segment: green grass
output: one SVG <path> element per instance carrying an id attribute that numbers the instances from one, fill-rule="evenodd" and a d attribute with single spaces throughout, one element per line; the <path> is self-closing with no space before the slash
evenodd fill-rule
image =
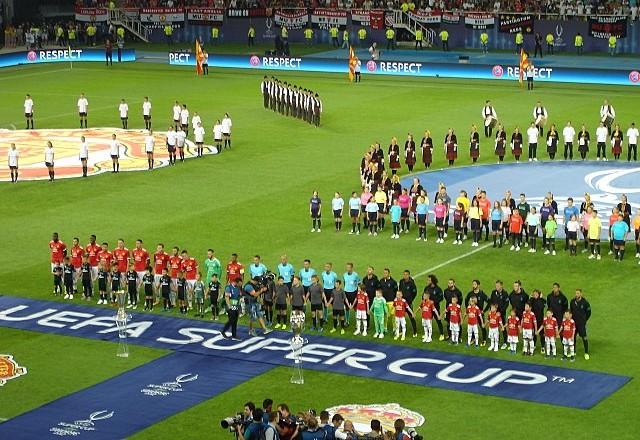
<path id="1" fill-rule="evenodd" d="M 113 244 L 120 236 L 130 245 L 141 236 L 149 249 L 161 240 L 168 246 L 177 245 L 202 259 L 207 248 L 213 247 L 223 262 L 235 251 L 246 265 L 255 252 L 272 268 L 285 252 L 297 268 L 308 257 L 316 269 L 329 260 L 339 272 L 351 260 L 361 274 L 369 263 L 378 269 L 389 267 L 397 279 L 404 268 L 416 273 L 469 251 L 467 247 L 416 244 L 411 238 L 392 241 L 385 237 L 355 237 L 333 233 L 329 224 L 321 234 L 309 234 L 308 199 L 316 188 L 327 204 L 335 190 L 347 194 L 359 187 L 358 168 L 361 155 L 375 140 L 386 146 L 393 135 L 402 140 L 411 131 L 418 140 L 425 129 L 430 129 L 438 146 L 448 127 L 455 127 L 463 145 L 471 123 L 480 124 L 479 115 L 484 99 L 491 99 L 510 134 L 514 126 L 527 127 L 535 100 L 545 103 L 552 121 L 562 125 L 570 118 L 577 127 L 583 120 L 593 132 L 603 98 L 615 104 L 621 126 L 626 127 L 635 115 L 637 98 L 628 87 L 541 84 L 533 94 L 522 90 L 515 83 L 381 77 L 369 78 L 357 85 L 348 83 L 346 75 L 277 73 L 283 80 L 319 91 L 326 109 L 319 129 L 264 110 L 258 86 L 262 73 L 246 70 L 213 70 L 208 78 L 194 78 L 192 69 L 146 64 L 129 64 L 106 69 L 101 65 L 56 65 L 5 69 L 0 77 L 4 105 L 0 109 L 0 127 L 22 126 L 22 99 L 29 92 L 36 102 L 36 126 L 50 128 L 77 127 L 75 103 L 80 90 L 85 92 L 90 102 L 89 126 L 118 126 L 117 102 L 126 96 L 131 108 L 130 128 L 142 128 L 139 108 L 145 94 L 153 101 L 155 129 L 161 130 L 171 117 L 171 105 L 176 98 L 201 114 L 207 128 L 226 111 L 234 120 L 233 151 L 149 173 L 128 173 L 54 182 L 27 182 L 0 185 L 0 198 L 5 206 L 0 221 L 3 249 L 14 250 L 0 253 L 0 292 L 51 300 L 47 242 L 55 229 L 67 243 L 76 235 L 85 243 L 90 233 Z M 445 435 L 467 410 L 474 407 L 477 415 L 456 431 L 474 438 L 505 437 L 515 430 L 541 439 L 543 425 L 550 432 L 581 437 L 630 438 L 637 420 L 634 416 L 640 404 L 636 380 L 591 410 L 583 411 L 482 396 L 311 372 L 302 393 L 286 384 L 287 369 L 277 369 L 139 434 L 139 438 L 175 436 L 182 429 L 196 429 L 199 434 L 227 438 L 218 430 L 217 419 L 235 411 L 249 398 L 259 401 L 266 396 L 288 401 L 295 409 L 318 408 L 341 403 L 397 402 L 422 413 L 430 421 L 424 431 L 429 435 Z M 618 266 L 606 258 L 597 265 L 560 255 L 551 263 L 541 255 L 511 254 L 488 248 L 436 271 L 441 280 L 454 276 L 465 293 L 473 278 L 480 278 L 486 291 L 497 277 L 509 283 L 520 278 L 528 292 L 537 287 L 547 293 L 556 280 L 570 296 L 575 287 L 583 287 L 595 313 L 589 325 L 592 361 L 579 360 L 571 367 L 634 376 L 640 374 L 640 354 L 635 350 L 634 309 L 627 306 L 637 287 L 633 258 Z M 25 392 L 39 386 L 30 374 L 10 385 Z M 18 339 L 8 347 L 13 355 L 29 349 L 29 342 Z M 494 157 L 485 141 L 481 147 L 481 162 L 492 162 Z M 77 383 L 75 375 L 59 379 L 69 393 Z M 97 348 L 95 356 L 111 356 L 111 348 Z M 527 362 L 557 364 L 537 356 Z M 436 169 L 445 163 L 436 148 Z M 444 344 L 434 343 L 431 349 L 452 350 Z M 49 336 L 46 345 L 56 346 L 57 337 Z M 102 377 L 109 377 L 111 370 L 98 368 Z M 340 394 L 325 391 L 327 382 Z M 28 398 L 24 409 L 38 405 Z M 29 363 L 42 362 L 37 352 Z M 417 280 L 420 290 L 424 285 L 424 276 Z M 470 162 L 464 153 L 459 165 Z"/>

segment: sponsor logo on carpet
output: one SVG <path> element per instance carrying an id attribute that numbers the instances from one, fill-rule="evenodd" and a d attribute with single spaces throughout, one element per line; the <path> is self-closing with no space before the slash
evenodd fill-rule
<path id="1" fill-rule="evenodd" d="M 111 418 L 114 414 L 114 411 L 101 410 L 90 413 L 87 419 L 76 420 L 71 422 L 60 422 L 55 426 L 50 428 L 49 431 L 56 436 L 65 437 L 76 437 L 88 432 L 96 431 L 97 429 L 95 422 Z"/>
<path id="2" fill-rule="evenodd" d="M 178 392 L 182 392 L 183 390 L 182 384 L 194 381 L 198 379 L 198 374 L 186 373 L 187 374 L 182 374 L 176 377 L 174 381 L 168 382 L 164 382 L 160 384 L 150 384 L 140 390 L 141 393 L 148 396 L 166 396 L 172 393 Z"/>
<path id="3" fill-rule="evenodd" d="M 424 416 L 414 411 L 402 407 L 396 403 L 387 403 L 385 404 L 370 404 L 366 405 L 358 404 L 347 404 L 339 405 L 326 409 L 329 413 L 331 417 L 335 414 L 341 414 L 345 419 L 353 422 L 356 431 L 361 432 L 368 432 L 370 429 L 370 420 L 375 419 L 380 421 L 382 426 L 385 431 L 389 430 L 393 431 L 395 419 L 403 419 L 407 427 L 414 428 L 420 427 L 424 424 L 425 420 Z"/>
<path id="4" fill-rule="evenodd" d="M 12 355 L 6 354 L 0 354 L 0 386 L 5 385 L 9 380 L 14 379 L 27 374 L 27 370 L 25 367 L 19 366 L 17 362 L 14 360 Z"/>

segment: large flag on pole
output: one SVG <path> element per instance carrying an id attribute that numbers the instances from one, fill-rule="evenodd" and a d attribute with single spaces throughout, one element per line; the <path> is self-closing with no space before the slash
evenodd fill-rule
<path id="1" fill-rule="evenodd" d="M 196 74 L 198 75 L 202 75 L 203 73 L 203 64 L 205 56 L 204 57 L 204 52 L 202 48 L 198 39 L 196 39 L 195 41 L 195 45 L 196 67 Z"/>
<path id="2" fill-rule="evenodd" d="M 349 53 L 349 80 L 352 82 L 355 76 L 355 69 L 357 62 L 357 58 L 355 54 L 355 52 L 352 46 L 350 46 Z"/>
<path id="3" fill-rule="evenodd" d="M 519 81 L 522 85 L 526 71 L 530 64 L 527 53 L 522 48 L 520 52 L 519 71 Z"/>

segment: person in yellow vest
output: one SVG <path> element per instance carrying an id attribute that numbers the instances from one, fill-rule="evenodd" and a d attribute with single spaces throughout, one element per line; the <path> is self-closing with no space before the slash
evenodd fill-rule
<path id="1" fill-rule="evenodd" d="M 519 54 L 520 54 L 521 50 L 523 47 L 524 37 L 521 31 L 518 31 L 515 36 L 516 53 Z"/>
<path id="2" fill-rule="evenodd" d="M 334 25 L 329 29 L 329 33 L 332 41 L 332 47 L 339 48 L 340 46 L 338 39 L 338 37 L 339 29 Z"/>
<path id="3" fill-rule="evenodd" d="M 553 55 L 554 51 L 554 37 L 553 35 L 550 31 L 546 36 L 545 41 L 546 39 L 547 49 L 547 55 Z"/>
<path id="4" fill-rule="evenodd" d="M 616 51 L 617 42 L 617 38 L 615 35 L 611 35 L 608 40 L 608 51 L 610 56 L 614 56 Z"/>
<path id="5" fill-rule="evenodd" d="M 116 7 L 116 5 L 114 1 L 110 1 L 109 4 L 109 8 L 110 10 L 114 10 Z"/>
<path id="6" fill-rule="evenodd" d="M 361 47 L 365 47 L 367 46 L 366 42 L 367 36 L 367 32 L 365 28 L 363 27 L 361 27 L 358 31 L 358 39 Z"/>
<path id="7" fill-rule="evenodd" d="M 164 27 L 164 32 L 166 40 L 168 45 L 171 46 L 173 42 L 172 33 L 173 35 L 173 29 L 171 25 L 172 24 L 166 24 Z"/>
<path id="8" fill-rule="evenodd" d="M 403 13 L 407 13 L 409 9 L 409 6 L 407 2 L 403 2 L 401 5 L 401 9 Z"/>
<path id="9" fill-rule="evenodd" d="M 349 47 L 350 36 L 349 32 L 347 28 L 345 28 L 343 32 L 343 37 L 342 48 L 344 49 L 348 49 Z"/>
<path id="10" fill-rule="evenodd" d="M 121 26 L 119 26 L 116 31 L 117 38 L 120 39 L 124 39 L 125 37 L 125 29 Z"/>
<path id="11" fill-rule="evenodd" d="M 487 54 L 488 52 L 488 47 L 489 37 L 487 32 L 483 31 L 480 35 L 480 43 L 483 54 Z"/>
<path id="12" fill-rule="evenodd" d="M 251 26 L 250 24 L 247 35 L 248 37 L 248 46 L 250 47 L 254 45 L 255 43 L 255 39 L 256 31 L 252 24 Z"/>
<path id="13" fill-rule="evenodd" d="M 212 44 L 215 46 L 217 46 L 219 41 L 219 29 L 215 26 L 213 26 L 211 30 Z"/>
<path id="14" fill-rule="evenodd" d="M 584 42 L 583 40 L 583 36 L 578 32 L 575 37 L 574 42 L 575 47 L 578 55 L 582 55 L 583 51 Z"/>
<path id="15" fill-rule="evenodd" d="M 87 27 L 86 32 L 88 39 L 88 44 L 92 46 L 96 46 L 96 35 L 97 29 L 94 23 L 90 23 Z"/>
<path id="16" fill-rule="evenodd" d="M 395 32 L 391 27 L 387 27 L 387 30 L 385 31 L 385 35 L 387 42 L 387 50 L 393 50 L 394 48 L 395 42 L 394 40 L 395 36 Z"/>
<path id="17" fill-rule="evenodd" d="M 68 32 L 68 43 L 69 47 L 75 47 L 76 43 L 76 34 L 75 25 L 74 27 L 73 25 L 69 27 Z"/>
<path id="18" fill-rule="evenodd" d="M 408 8 L 410 12 L 414 12 L 416 7 L 415 3 L 411 0 L 408 3 Z"/>
<path id="19" fill-rule="evenodd" d="M 423 47 L 423 39 L 424 35 L 422 30 L 421 28 L 417 28 L 415 32 L 415 50 L 419 50 L 418 49 L 419 46 L 421 51 Z"/>
<path id="20" fill-rule="evenodd" d="M 56 43 L 60 46 L 65 46 L 65 32 L 63 26 L 58 26 L 57 30 L 56 31 Z"/>
<path id="21" fill-rule="evenodd" d="M 439 33 L 439 37 L 441 40 L 442 46 L 442 50 L 445 51 L 449 51 L 449 47 L 448 43 L 449 35 L 448 31 L 445 29 L 441 29 L 443 30 Z"/>
<path id="22" fill-rule="evenodd" d="M 304 36 L 306 45 L 310 46 L 313 44 L 313 40 L 314 32 L 310 25 L 304 30 Z"/>
<path id="23" fill-rule="evenodd" d="M 285 27 L 287 26 L 282 26 L 281 31 L 281 38 L 283 41 L 283 43 L 288 41 L 288 29 Z"/>

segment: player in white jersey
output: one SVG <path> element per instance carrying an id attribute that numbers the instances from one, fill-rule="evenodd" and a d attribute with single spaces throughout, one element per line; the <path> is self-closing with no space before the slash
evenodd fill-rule
<path id="1" fill-rule="evenodd" d="M 16 148 L 16 144 L 12 143 L 8 152 L 8 164 L 10 171 L 12 184 L 13 183 L 17 182 L 18 178 L 18 172 L 19 152 Z"/>
<path id="2" fill-rule="evenodd" d="M 26 129 L 30 129 L 29 128 L 33 129 L 34 128 L 33 123 L 33 110 L 34 104 L 32 99 L 30 95 L 28 93 L 25 98 L 24 105 L 24 112 L 26 120 Z"/>
<path id="3" fill-rule="evenodd" d="M 148 164 L 148 170 L 152 170 L 154 166 L 154 154 L 155 140 L 153 134 L 153 132 L 150 128 L 148 133 L 145 137 L 145 151 L 147 156 Z"/>
<path id="4" fill-rule="evenodd" d="M 125 101 L 125 99 L 122 99 L 120 103 L 118 108 L 121 121 L 123 130 L 128 128 L 128 112 L 129 110 L 128 105 Z"/>
<path id="5" fill-rule="evenodd" d="M 79 114 L 80 124 L 80 128 L 87 128 L 87 117 L 88 107 L 89 103 L 83 92 L 81 93 L 77 103 L 78 110 Z"/>
<path id="6" fill-rule="evenodd" d="M 184 153 L 184 149 L 187 135 L 183 128 L 184 127 L 180 127 L 176 133 L 176 144 L 181 162 L 184 162 L 185 157 Z"/>
<path id="7" fill-rule="evenodd" d="M 172 109 L 173 113 L 174 128 L 177 130 L 178 126 L 180 123 L 180 116 L 182 108 L 178 101 L 175 101 L 175 103 Z"/>
<path id="8" fill-rule="evenodd" d="M 567 160 L 567 159 L 572 160 L 573 158 L 573 142 L 576 134 L 575 130 L 572 126 L 569 120 L 563 130 L 564 150 L 564 159 Z"/>
<path id="9" fill-rule="evenodd" d="M 216 122 L 214 125 L 213 129 L 214 139 L 214 143 L 218 153 L 221 153 L 222 149 L 222 136 L 223 138 L 222 125 L 220 121 L 221 120 L 216 120 Z"/>
<path id="10" fill-rule="evenodd" d="M 143 113 L 143 117 L 145 124 L 145 129 L 150 130 L 151 130 L 151 113 L 152 105 L 147 96 L 145 96 L 144 99 L 142 106 Z"/>
<path id="11" fill-rule="evenodd" d="M 231 147 L 231 133 L 232 123 L 231 118 L 230 118 L 228 113 L 225 113 L 221 123 L 222 127 L 222 132 L 224 140 L 224 147 L 230 149 Z"/>
<path id="12" fill-rule="evenodd" d="M 173 126 L 169 126 L 166 136 L 166 142 L 167 148 L 169 155 L 169 164 L 174 165 L 176 161 L 176 132 Z"/>
<path id="13" fill-rule="evenodd" d="M 632 155 L 635 162 L 637 159 L 637 141 L 640 136 L 639 130 L 636 127 L 634 122 L 632 122 L 630 127 L 627 131 L 628 150 L 627 157 L 628 161 L 631 161 Z"/>
<path id="14" fill-rule="evenodd" d="M 110 142 L 110 156 L 112 160 L 112 166 L 113 168 L 112 173 L 119 173 L 119 161 L 120 145 L 116 138 L 116 134 L 112 134 L 112 138 Z"/>
<path id="15" fill-rule="evenodd" d="M 202 126 L 201 122 L 198 122 L 196 127 L 194 129 L 194 135 L 197 152 L 197 157 L 202 157 L 203 153 L 203 146 L 205 133 L 205 129 Z"/>
<path id="16" fill-rule="evenodd" d="M 54 158 L 55 158 L 53 145 L 52 145 L 51 141 L 47 141 L 47 144 L 45 149 L 44 158 L 45 164 L 48 170 L 49 178 L 50 181 L 53 182 L 55 177 L 54 166 Z"/>
<path id="17" fill-rule="evenodd" d="M 81 136 L 80 141 L 81 141 L 79 151 L 79 158 L 81 162 L 82 166 L 83 177 L 87 177 L 88 165 L 88 144 L 86 141 L 85 136 Z"/>
<path id="18" fill-rule="evenodd" d="M 183 104 L 182 107 L 180 114 L 180 125 L 182 129 L 188 137 L 189 129 L 189 124 L 188 126 L 189 118 L 189 112 L 186 104 Z"/>

